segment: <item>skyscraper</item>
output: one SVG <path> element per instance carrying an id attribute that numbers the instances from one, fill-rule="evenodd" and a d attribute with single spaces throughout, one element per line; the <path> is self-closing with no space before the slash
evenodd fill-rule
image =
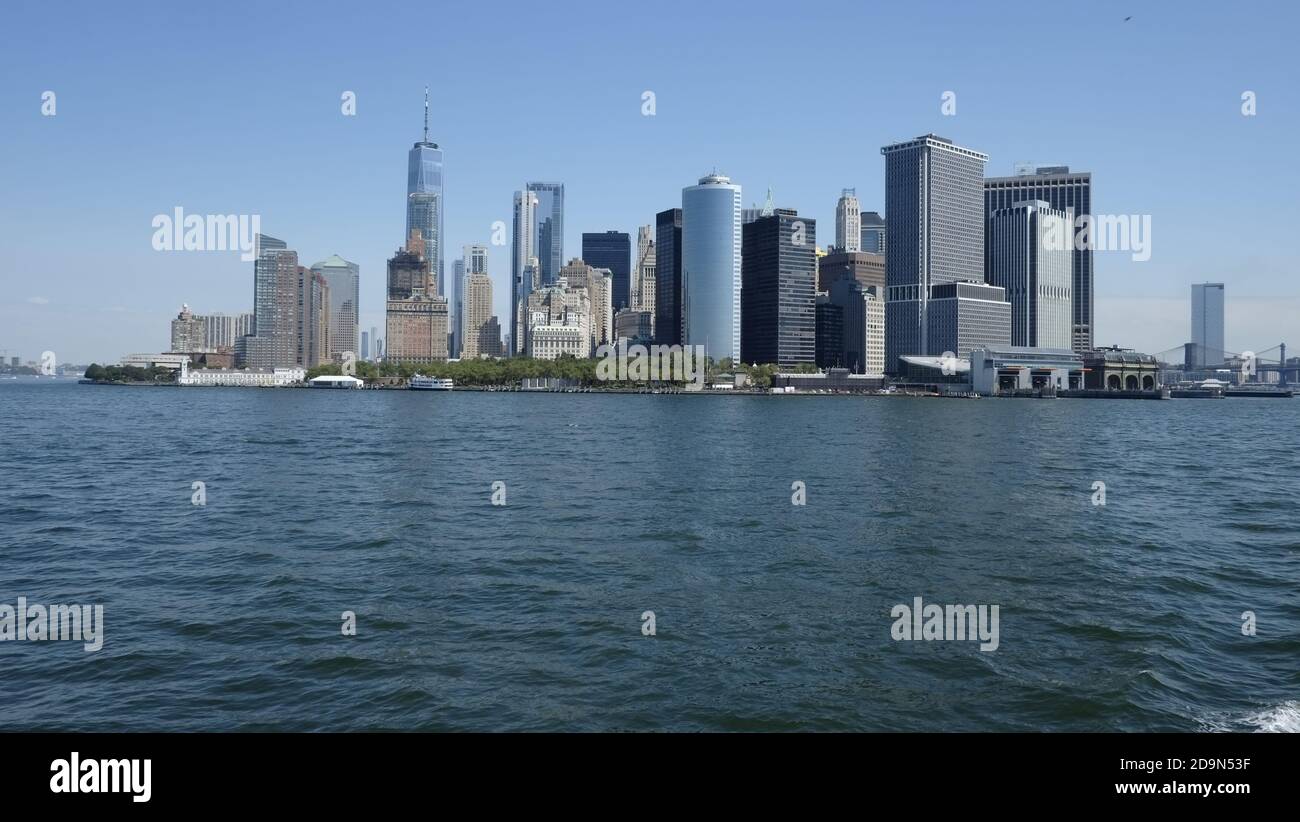
<path id="1" fill-rule="evenodd" d="M 245 361 L 249 367 L 258 368 L 292 367 L 297 364 L 298 300 L 298 264 L 296 252 L 289 250 L 283 241 L 260 233 L 256 239 L 257 256 L 254 262 L 254 325 L 252 336 L 246 338 Z"/>
<path id="2" fill-rule="evenodd" d="M 444 189 L 443 174 L 443 150 L 435 143 L 429 141 L 429 112 L 428 87 L 425 94 L 423 139 L 414 144 L 408 155 L 406 237 L 414 229 L 419 229 L 424 241 L 425 253 L 437 282 L 437 293 L 445 296 L 443 260 Z"/>
<path id="3" fill-rule="evenodd" d="M 630 238 L 627 233 L 610 230 L 602 233 L 582 233 L 582 259 L 593 268 L 610 270 L 612 280 L 612 289 L 613 310 L 617 311 L 630 306 L 631 278 L 631 247 Z"/>
<path id="4" fill-rule="evenodd" d="M 838 251 L 845 252 L 857 252 L 861 250 L 861 217 L 860 206 L 855 189 L 847 188 L 842 190 L 842 194 L 837 203 L 836 210 L 836 237 L 835 246 Z"/>
<path id="5" fill-rule="evenodd" d="M 887 222 L 886 372 L 896 374 L 903 355 L 940 355 L 942 351 L 930 351 L 929 304 L 934 288 L 958 282 L 984 284 L 984 178 L 985 154 L 955 145 L 952 141 L 929 133 L 912 140 L 884 146 Z M 977 293 L 967 288 L 961 292 L 963 297 Z"/>
<path id="6" fill-rule="evenodd" d="M 986 233 L 986 268 L 989 283 L 1004 289 L 1011 306 L 1011 345 L 1070 350 L 1072 345 L 1073 221 L 1071 213 L 1052 208 L 1046 201 L 1023 201 L 1009 208 L 995 210 L 990 216 Z"/>
<path id="7" fill-rule="evenodd" d="M 633 310 L 649 312 L 652 325 L 655 305 L 655 285 L 656 251 L 654 241 L 654 225 L 638 226 L 637 253 L 632 275 L 632 287 L 630 297 L 630 306 Z"/>
<path id="8" fill-rule="evenodd" d="M 524 315 L 528 297 L 532 290 L 531 277 L 527 275 L 528 267 L 537 260 L 535 218 L 539 198 L 531 191 L 526 189 L 514 193 L 511 275 L 511 315 L 510 319 L 511 355 L 523 353 L 526 349 L 526 325 L 527 319 Z"/>
<path id="9" fill-rule="evenodd" d="M 194 315 L 187 304 L 183 304 L 177 318 L 171 321 L 171 336 L 169 352 L 180 352 L 189 353 L 209 350 L 206 338 L 204 317 Z"/>
<path id="10" fill-rule="evenodd" d="M 297 364 L 309 368 L 330 362 L 330 346 L 329 327 L 331 297 L 328 282 L 322 274 L 301 266 L 297 266 L 297 299 L 298 303 L 296 333 Z"/>
<path id="11" fill-rule="evenodd" d="M 536 197 L 533 215 L 534 256 L 538 258 L 543 285 L 553 285 L 564 263 L 564 209 L 565 191 L 563 183 L 547 182 L 528 182 L 525 189 Z"/>
<path id="12" fill-rule="evenodd" d="M 488 251 L 486 245 L 471 244 L 463 246 L 463 256 L 460 261 L 461 267 L 455 281 L 454 334 L 454 354 L 460 356 L 465 343 L 467 331 L 464 303 L 469 276 L 476 274 L 488 274 L 487 257 Z"/>
<path id="13" fill-rule="evenodd" d="M 747 363 L 775 363 L 784 368 L 815 363 L 816 353 L 815 219 L 799 217 L 792 209 L 776 209 L 774 214 L 744 225 L 742 251 L 741 359 Z"/>
<path id="14" fill-rule="evenodd" d="M 861 212 L 860 217 L 860 233 L 861 241 L 860 250 L 863 252 L 882 255 L 886 255 L 887 243 L 886 239 L 887 229 L 887 221 L 876 212 Z"/>
<path id="15" fill-rule="evenodd" d="M 463 312 L 464 283 L 465 273 L 465 261 L 462 257 L 454 260 L 452 278 L 452 297 L 449 301 L 450 342 L 449 347 L 449 353 L 451 357 L 459 357 L 460 348 L 463 344 L 462 327 L 464 323 Z"/>
<path id="16" fill-rule="evenodd" d="M 655 318 L 655 342 L 665 345 L 680 345 L 682 341 L 682 270 L 681 265 L 682 209 L 674 208 L 657 213 L 655 232 L 656 268 L 654 304 Z"/>
<path id="17" fill-rule="evenodd" d="M 1053 209 L 1072 212 L 1077 230 L 1081 219 L 1091 220 L 1091 174 L 1086 172 L 1071 173 L 1068 166 L 1039 166 L 1015 176 L 989 178 L 984 181 L 986 218 L 997 210 L 1011 207 L 1020 202 L 1030 200 L 1045 201 Z M 1078 230 L 1071 232 L 1072 262 L 1072 350 L 1082 353 L 1094 350 L 1093 248 L 1077 248 L 1073 241 Z"/>
<path id="18" fill-rule="evenodd" d="M 464 345 L 461 353 L 462 359 L 472 359 L 498 356 L 500 347 L 499 332 L 489 321 L 493 319 L 492 312 L 493 291 L 490 276 L 484 271 L 469 273 L 466 278 L 465 295 L 465 318 Z M 497 335 L 495 341 L 491 337 Z"/>
<path id="19" fill-rule="evenodd" d="M 386 310 L 386 337 L 387 359 L 398 362 L 425 363 L 444 361 L 448 358 L 448 312 L 446 299 L 434 293 L 434 276 L 430 261 L 425 257 L 422 233 L 415 228 L 411 233 L 405 249 L 400 250 L 388 261 L 388 280 Z"/>
<path id="20" fill-rule="evenodd" d="M 732 184 L 728 177 L 714 173 L 701 178 L 697 185 L 684 188 L 682 196 L 682 250 L 683 342 L 688 345 L 703 345 L 707 356 L 715 360 L 739 357 L 741 350 L 741 186 Z"/>
<path id="21" fill-rule="evenodd" d="M 330 302 L 329 323 L 329 357 L 338 357 L 349 351 L 356 353 L 359 318 L 359 265 L 345 260 L 336 254 L 313 265 L 310 270 L 323 276 L 329 285 Z"/>
<path id="22" fill-rule="evenodd" d="M 1223 283 L 1203 283 L 1191 285 L 1191 339 L 1193 346 L 1193 368 L 1211 368 L 1221 366 L 1225 360 L 1225 312 L 1224 305 L 1225 287 Z"/>

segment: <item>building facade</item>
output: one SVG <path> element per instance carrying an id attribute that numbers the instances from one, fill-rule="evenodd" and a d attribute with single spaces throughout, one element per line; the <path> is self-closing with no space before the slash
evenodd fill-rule
<path id="1" fill-rule="evenodd" d="M 761 218 L 743 226 L 742 261 L 741 358 L 744 362 L 758 364 L 775 363 L 784 368 L 816 363 L 816 352 L 815 219 L 800 217 L 793 209 L 776 209 L 772 216 Z"/>
<path id="2" fill-rule="evenodd" d="M 834 281 L 843 278 L 855 279 L 863 288 L 878 288 L 882 294 L 886 285 L 886 265 L 885 256 L 862 252 L 843 252 L 835 251 L 820 256 L 817 261 L 817 291 L 826 292 Z"/>
<path id="3" fill-rule="evenodd" d="M 589 265 L 597 269 L 606 269 L 611 273 L 613 291 L 612 296 L 613 310 L 617 311 L 630 306 L 632 261 L 630 237 L 626 232 L 610 231 L 598 233 L 582 233 L 582 259 Z"/>
<path id="4" fill-rule="evenodd" d="M 985 207 L 986 216 L 991 216 L 994 211 L 1009 208 L 1022 201 L 1045 201 L 1052 209 L 1073 214 L 1076 229 L 1081 220 L 1092 220 L 1091 191 L 1091 174 L 1086 172 L 1070 172 L 1068 166 L 1039 166 L 1015 176 L 989 178 L 984 181 Z M 1072 261 L 1072 349 L 1080 353 L 1092 350 L 1094 343 L 1093 249 L 1090 245 L 1073 242 L 1078 231 L 1071 231 Z"/>
<path id="5" fill-rule="evenodd" d="M 1191 285 L 1191 333 L 1193 368 L 1217 367 L 1223 364 L 1227 355 L 1225 351 L 1225 288 L 1223 283 L 1203 283 Z"/>
<path id="6" fill-rule="evenodd" d="M 654 299 L 655 307 L 655 339 L 658 344 L 677 345 L 682 344 L 682 271 L 681 264 L 682 208 L 672 208 L 656 214 L 655 242 L 656 266 Z"/>
<path id="7" fill-rule="evenodd" d="M 359 302 L 359 265 L 345 260 L 338 255 L 332 256 L 313 265 L 310 270 L 323 276 L 329 286 L 330 310 L 328 319 L 329 357 L 335 359 L 341 358 L 345 352 L 358 352 Z"/>
<path id="8" fill-rule="evenodd" d="M 718 361 L 740 357 L 741 341 L 741 188 L 724 175 L 714 174 L 701 178 L 698 184 L 684 189 L 682 197 L 682 256 L 683 344 L 703 346 L 707 357 Z"/>
<path id="9" fill-rule="evenodd" d="M 835 215 L 835 247 L 837 251 L 848 252 L 857 252 L 861 250 L 861 218 L 860 205 L 855 189 L 847 188 L 842 190 L 842 194 L 837 203 Z"/>
<path id="10" fill-rule="evenodd" d="M 207 344 L 205 323 L 202 317 L 194 315 L 187 304 L 183 304 L 176 318 L 171 321 L 170 347 L 169 352 L 198 352 L 210 350 Z"/>
<path id="11" fill-rule="evenodd" d="M 1014 347 L 1036 347 L 1071 350 L 1073 343 L 1072 291 L 1073 287 L 1073 220 L 1070 212 L 1054 209 L 1044 201 L 1024 201 L 1008 208 L 995 210 L 989 217 L 986 233 L 986 270 L 989 283 L 1004 289 L 1011 306 L 1012 327 L 1010 344 Z"/>
<path id="12" fill-rule="evenodd" d="M 887 226 L 886 221 L 878 212 L 861 212 L 860 217 L 860 251 L 885 256 L 887 247 Z"/>
<path id="13" fill-rule="evenodd" d="M 984 169 L 988 155 L 956 145 L 952 141 L 929 133 L 912 140 L 884 146 L 887 224 L 886 371 L 896 374 L 902 355 L 933 355 L 946 349 L 931 350 L 934 338 L 952 338 L 952 333 L 930 333 L 932 290 L 959 282 L 976 283 L 984 282 Z M 957 309 L 956 302 L 944 305 L 945 312 Z"/>
<path id="14" fill-rule="evenodd" d="M 464 341 L 460 355 L 462 359 L 473 359 L 499 356 L 499 329 L 495 343 L 490 339 L 491 331 L 488 326 L 490 320 L 494 319 L 492 312 L 493 290 L 491 279 L 487 273 L 481 272 L 468 275 L 465 288 L 464 325 Z"/>
<path id="15" fill-rule="evenodd" d="M 415 143 L 408 154 L 407 200 L 406 213 L 406 237 L 413 230 L 420 231 L 425 245 L 425 253 L 436 281 L 436 293 L 444 295 L 444 209 L 443 150 L 429 139 L 429 111 L 428 88 L 425 93 L 423 140 Z"/>
<path id="16" fill-rule="evenodd" d="M 533 195 L 535 203 L 532 213 L 533 220 L 532 229 L 534 248 L 533 254 L 539 261 L 541 280 L 544 285 L 552 285 L 558 276 L 564 260 L 564 227 L 565 193 L 564 184 L 555 182 L 528 182 L 525 190 Z"/>
<path id="17" fill-rule="evenodd" d="M 257 256 L 254 262 L 254 334 L 247 338 L 245 361 L 251 368 L 272 368 L 292 367 L 298 363 L 297 333 L 298 329 L 298 263 L 296 251 L 288 250 L 285 241 L 265 235 L 257 235 Z"/>

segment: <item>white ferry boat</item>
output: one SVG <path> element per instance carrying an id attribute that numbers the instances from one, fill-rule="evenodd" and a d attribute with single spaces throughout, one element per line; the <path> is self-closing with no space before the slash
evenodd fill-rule
<path id="1" fill-rule="evenodd" d="M 447 378 L 427 377 L 416 373 L 410 380 L 408 386 L 409 390 L 449 391 L 453 389 L 454 383 L 451 378 Z"/>

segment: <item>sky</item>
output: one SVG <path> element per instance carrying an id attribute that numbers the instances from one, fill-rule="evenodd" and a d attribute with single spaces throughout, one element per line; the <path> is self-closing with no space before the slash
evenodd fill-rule
<path id="1" fill-rule="evenodd" d="M 447 274 L 464 244 L 490 242 L 495 220 L 510 225 L 513 192 L 532 179 L 566 183 L 565 259 L 579 256 L 583 231 L 636 231 L 714 167 L 743 186 L 745 206 L 762 202 L 770 185 L 777 205 L 815 219 L 819 246 L 833 242 L 834 206 L 842 188 L 855 187 L 863 210 L 884 211 L 882 146 L 932 132 L 989 155 L 988 176 L 1010 175 L 1018 162 L 1061 165 L 1092 173 L 1094 213 L 1151 215 L 1150 260 L 1117 251 L 1096 253 L 1096 342 L 1159 353 L 1189 341 L 1189 284 L 1211 280 L 1227 284 L 1227 349 L 1262 352 L 1285 340 L 1300 355 L 1300 258 L 1296 248 L 1300 74 L 1293 41 L 1300 15 L 1296 3 L 1099 2 L 1039 4 L 984 2 L 619 2 L 106 3 L 6 0 L 0 45 L 0 355 L 35 359 L 49 349 L 63 362 L 113 362 L 126 353 L 166 350 L 171 320 L 184 302 L 197 313 L 252 311 L 252 265 L 234 252 L 154 251 L 152 219 L 180 207 L 190 214 L 255 214 L 308 265 L 337 253 L 361 266 L 361 328 L 383 327 L 385 262 L 404 241 L 406 153 L 421 134 L 424 85 L 431 86 L 431 138 L 445 150 Z M 508 328 L 509 245 L 488 249 L 496 312 Z M 356 116 L 341 113 L 345 91 L 356 94 Z M 41 113 L 45 91 L 55 92 L 53 117 Z M 655 115 L 642 114 L 645 91 L 655 93 Z M 1246 91 L 1254 92 L 1255 115 L 1241 112 Z M 941 111 L 945 91 L 955 94 L 955 114 Z"/>

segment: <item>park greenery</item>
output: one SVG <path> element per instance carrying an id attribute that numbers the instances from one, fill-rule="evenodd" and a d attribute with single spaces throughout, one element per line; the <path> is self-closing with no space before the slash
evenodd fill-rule
<path id="1" fill-rule="evenodd" d="M 418 364 L 387 361 L 380 362 L 360 361 L 356 363 L 355 376 L 370 384 L 389 385 L 402 385 L 415 374 L 452 379 L 458 387 L 519 387 L 527 378 L 552 378 L 572 381 L 576 386 L 632 389 L 648 387 L 646 382 L 599 380 L 596 375 L 599 358 L 579 359 L 568 355 L 552 360 L 517 357 L 501 359 L 480 359 Z M 724 359 L 719 362 L 709 361 L 708 380 L 711 384 L 722 375 L 745 374 L 751 386 L 761 389 L 769 387 L 778 368 L 774 364 L 752 365 L 733 365 L 730 360 Z M 308 369 L 307 379 L 323 375 L 338 375 L 342 373 L 340 364 L 332 363 Z M 662 381 L 651 385 L 662 387 L 683 386 L 683 381 Z"/>
<path id="2" fill-rule="evenodd" d="M 104 366 L 92 362 L 86 369 L 83 378 L 99 382 L 114 383 L 145 383 L 164 384 L 176 382 L 178 372 L 164 367 L 156 366 L 148 368 L 133 366 L 108 365 Z"/>

